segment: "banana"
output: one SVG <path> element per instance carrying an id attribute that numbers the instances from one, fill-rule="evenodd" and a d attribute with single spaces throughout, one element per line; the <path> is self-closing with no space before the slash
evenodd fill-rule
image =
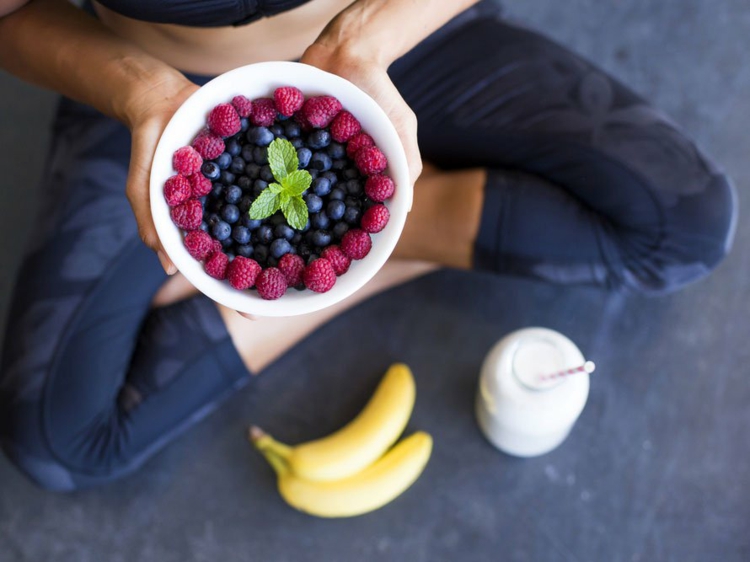
<path id="1" fill-rule="evenodd" d="M 390 502 L 404 492 L 421 474 L 429 459 L 432 448 L 432 437 L 424 432 L 417 432 L 398 443 L 373 464 L 359 473 L 337 481 L 312 481 L 302 478 L 291 469 L 289 464 L 273 445 L 269 448 L 267 440 L 263 446 L 262 437 L 254 442 L 277 472 L 279 492 L 287 503 L 297 509 L 308 514 L 328 518 L 356 516 L 375 510 Z"/>
<path id="2" fill-rule="evenodd" d="M 326 437 L 290 448 L 286 460 L 294 473 L 303 479 L 315 481 L 328 481 L 339 480 L 359 472 L 382 456 L 385 451 L 394 444 L 405 428 L 414 406 L 416 389 L 411 370 L 405 364 L 395 364 L 390 367 L 367 404 L 357 417 L 344 427 Z"/>

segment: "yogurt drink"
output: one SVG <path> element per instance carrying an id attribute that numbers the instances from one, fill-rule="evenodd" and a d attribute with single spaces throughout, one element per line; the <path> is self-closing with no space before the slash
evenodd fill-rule
<path id="1" fill-rule="evenodd" d="M 527 328 L 511 333 L 495 345 L 486 358 L 482 367 L 476 401 L 476 413 L 479 425 L 488 440 L 499 449 L 511 455 L 522 457 L 530 457 L 544 454 L 555 448 L 566 438 L 585 405 L 589 389 L 589 373 L 585 372 L 550 378 L 546 376 L 582 366 L 585 361 L 581 352 L 571 340 L 556 331 L 544 328 Z"/>

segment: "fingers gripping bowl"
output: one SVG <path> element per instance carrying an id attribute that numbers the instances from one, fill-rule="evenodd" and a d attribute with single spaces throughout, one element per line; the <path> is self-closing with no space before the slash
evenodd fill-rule
<path id="1" fill-rule="evenodd" d="M 303 314 L 326 308 L 353 294 L 377 273 L 394 249 L 401 233 L 412 201 L 412 190 L 405 153 L 395 128 L 377 103 L 353 84 L 342 78 L 308 65 L 289 62 L 269 62 L 245 66 L 219 76 L 195 92 L 174 115 L 165 129 L 155 152 L 150 181 L 150 203 L 155 226 L 164 249 L 175 265 L 196 288 L 218 303 L 241 312 L 261 316 L 289 316 Z M 316 96 L 332 96 L 339 100 L 344 109 L 354 116 L 387 159 L 387 167 L 383 173 L 391 177 L 396 191 L 384 202 L 389 218 L 383 229 L 370 235 L 372 243 L 369 253 L 361 259 L 354 259 L 346 273 L 337 277 L 332 287 L 324 292 L 288 289 L 279 300 L 264 300 L 256 290 L 237 290 L 229 282 L 211 277 L 202 263 L 194 258 L 185 247 L 184 232 L 173 223 L 173 211 L 165 198 L 165 183 L 174 175 L 173 156 L 181 147 L 189 146 L 206 124 L 207 115 L 219 104 L 226 104 L 239 94 L 251 100 L 259 98 L 272 98 L 275 90 L 283 85 L 299 89 L 306 99 Z M 269 257 L 268 265 L 276 266 L 277 260 Z M 269 183 L 278 178 L 267 177 Z"/>

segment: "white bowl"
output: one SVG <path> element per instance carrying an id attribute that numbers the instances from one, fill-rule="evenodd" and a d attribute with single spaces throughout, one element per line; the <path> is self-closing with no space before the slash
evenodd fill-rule
<path id="1" fill-rule="evenodd" d="M 166 253 L 181 273 L 200 291 L 218 303 L 241 312 L 262 316 L 291 316 L 309 313 L 332 305 L 350 296 L 370 280 L 385 263 L 395 247 L 410 209 L 413 195 L 404 148 L 394 127 L 382 109 L 371 97 L 347 80 L 309 65 L 291 62 L 266 62 L 241 67 L 214 78 L 188 98 L 174 115 L 163 132 L 155 153 L 150 178 L 150 197 L 152 214 L 158 235 Z M 395 195 L 385 203 L 390 212 L 390 220 L 382 232 L 372 235 L 372 249 L 364 259 L 352 261 L 349 271 L 338 278 L 333 288 L 327 293 L 319 294 L 308 290 L 302 291 L 290 290 L 278 300 L 269 301 L 261 299 L 255 291 L 237 291 L 226 282 L 213 279 L 204 272 L 202 264 L 190 256 L 184 246 L 182 232 L 172 223 L 163 192 L 164 181 L 175 173 L 172 168 L 172 156 L 175 150 L 190 143 L 199 130 L 205 126 L 207 113 L 217 104 L 229 102 L 233 96 L 241 94 L 249 98 L 271 97 L 275 88 L 285 85 L 297 86 L 307 97 L 317 95 L 333 95 L 361 122 L 364 131 L 369 133 L 390 162 L 386 171 L 392 178 L 396 186 Z"/>

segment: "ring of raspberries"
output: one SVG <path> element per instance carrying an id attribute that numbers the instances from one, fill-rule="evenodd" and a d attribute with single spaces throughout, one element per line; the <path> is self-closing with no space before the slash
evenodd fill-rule
<path id="1" fill-rule="evenodd" d="M 240 95 L 211 109 L 205 126 L 190 144 L 175 151 L 172 164 L 176 173 L 165 181 L 164 192 L 173 223 L 184 232 L 184 244 L 192 257 L 202 262 L 205 272 L 239 290 L 255 289 L 261 298 L 269 300 L 281 298 L 289 288 L 325 293 L 333 287 L 338 276 L 347 273 L 352 260 L 364 259 L 372 247 L 371 235 L 382 231 L 390 217 L 384 202 L 394 195 L 394 182 L 385 172 L 388 161 L 354 116 L 333 96 L 305 97 L 299 89 L 287 86 L 276 89 L 272 97 L 250 100 Z"/>

